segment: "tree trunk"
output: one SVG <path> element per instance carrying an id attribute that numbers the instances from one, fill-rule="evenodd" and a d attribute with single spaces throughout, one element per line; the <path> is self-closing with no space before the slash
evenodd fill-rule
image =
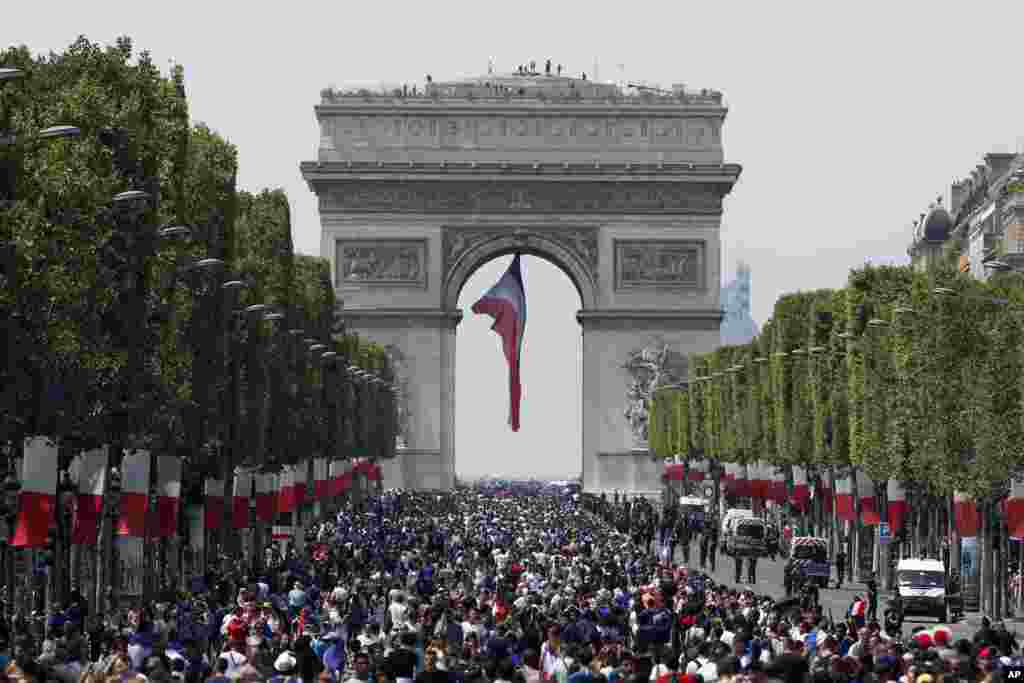
<path id="1" fill-rule="evenodd" d="M 980 566 L 979 579 L 980 583 L 979 596 L 980 609 L 983 613 L 991 614 L 993 605 L 991 596 L 993 560 L 990 545 L 990 540 L 988 520 L 988 506 L 987 502 L 978 503 L 981 520 L 977 542 L 977 550 Z"/>

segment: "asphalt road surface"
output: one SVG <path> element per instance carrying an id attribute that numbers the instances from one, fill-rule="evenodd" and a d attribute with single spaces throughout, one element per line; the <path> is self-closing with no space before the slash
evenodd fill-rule
<path id="1" fill-rule="evenodd" d="M 733 558 L 719 552 L 714 572 L 710 572 L 710 565 L 705 569 L 716 581 L 726 585 L 752 590 L 757 594 L 768 595 L 778 600 L 785 599 L 784 576 L 785 562 L 781 555 L 775 560 L 762 557 L 757 562 L 756 582 L 752 585 L 746 582 L 747 574 L 747 564 L 744 560 L 741 576 L 743 580 L 739 585 L 735 581 L 735 564 Z M 867 596 L 864 584 L 855 582 L 851 584 L 844 583 L 842 589 L 830 588 L 820 590 L 820 598 L 824 614 L 831 614 L 834 619 L 844 619 L 856 595 Z M 951 629 L 955 639 L 972 637 L 978 626 L 978 615 L 968 615 L 966 619 L 954 624 L 946 623 Z M 929 629 L 941 623 L 930 617 L 909 616 L 904 619 L 904 636 L 908 636 L 913 628 L 921 625 Z M 699 544 L 695 541 L 691 545 L 689 566 L 699 569 Z M 886 600 L 890 593 L 879 591 L 878 620 L 882 621 Z M 1024 633 L 1024 627 L 1007 621 L 1008 629 Z M 683 558 L 681 549 L 677 547 L 675 561 L 682 564 Z"/>

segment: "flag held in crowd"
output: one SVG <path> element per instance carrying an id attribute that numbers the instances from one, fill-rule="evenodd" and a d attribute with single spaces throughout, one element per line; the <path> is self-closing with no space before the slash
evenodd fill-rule
<path id="1" fill-rule="evenodd" d="M 40 547 L 46 544 L 48 530 L 54 519 L 57 490 L 58 450 L 56 444 L 46 437 L 29 437 L 24 444 L 24 456 L 22 460 L 21 487 L 16 525 L 11 544 L 15 547 Z"/>
<path id="2" fill-rule="evenodd" d="M 504 353 L 509 367 L 510 399 L 509 423 L 513 431 L 519 431 L 520 422 L 521 381 L 520 374 L 523 336 L 526 322 L 526 297 L 520 267 L 520 257 L 518 253 L 501 279 L 472 306 L 472 313 L 489 315 L 495 320 L 492 329 L 501 337 Z"/>

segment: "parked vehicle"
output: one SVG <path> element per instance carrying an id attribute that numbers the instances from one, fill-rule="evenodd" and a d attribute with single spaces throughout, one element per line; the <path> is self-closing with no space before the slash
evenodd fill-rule
<path id="1" fill-rule="evenodd" d="M 828 552 L 828 541 L 823 538 L 806 536 L 792 537 L 789 546 L 789 558 L 799 574 L 806 580 L 812 581 L 821 588 L 827 588 L 831 574 L 831 563 Z"/>
<path id="2" fill-rule="evenodd" d="M 767 555 L 767 526 L 765 522 L 748 511 L 749 515 L 729 515 L 736 511 L 730 510 L 726 515 L 727 519 L 723 524 L 722 543 L 723 551 L 729 555 L 747 556 L 751 555 L 762 556 Z"/>
<path id="3" fill-rule="evenodd" d="M 901 559 L 897 565 L 897 588 L 903 615 L 932 616 L 940 622 L 948 622 L 945 567 L 943 561 L 932 559 Z"/>
<path id="4" fill-rule="evenodd" d="M 679 498 L 679 512 L 687 521 L 688 527 L 693 531 L 698 531 L 704 528 L 704 526 L 710 502 L 704 498 L 693 496 L 683 496 Z"/>
<path id="5" fill-rule="evenodd" d="M 720 534 L 723 538 L 727 532 L 727 528 L 732 520 L 742 517 L 749 518 L 757 517 L 752 510 L 743 508 L 734 508 L 726 511 L 721 520 Z"/>

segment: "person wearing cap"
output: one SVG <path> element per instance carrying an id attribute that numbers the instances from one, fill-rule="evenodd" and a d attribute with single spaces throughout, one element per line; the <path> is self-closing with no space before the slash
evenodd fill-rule
<path id="1" fill-rule="evenodd" d="M 290 651 L 283 651 L 274 662 L 274 668 L 277 674 L 269 679 L 269 683 L 301 683 L 302 679 L 296 675 L 297 660 L 294 654 Z"/>

